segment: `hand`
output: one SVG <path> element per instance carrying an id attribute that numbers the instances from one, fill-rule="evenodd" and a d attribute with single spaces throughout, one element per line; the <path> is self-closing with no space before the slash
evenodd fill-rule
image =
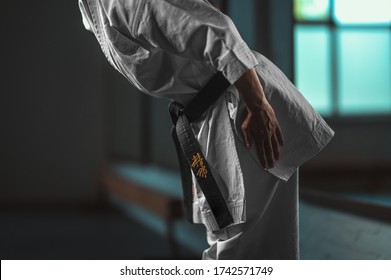
<path id="1" fill-rule="evenodd" d="M 247 111 L 241 127 L 243 132 L 246 146 L 249 150 L 254 142 L 256 148 L 257 154 L 261 164 L 266 170 L 274 167 L 279 158 L 279 154 L 280 148 L 283 144 L 283 138 L 281 130 L 273 109 L 265 97 L 262 86 L 254 69 L 250 69 L 235 82 L 235 86 L 238 90 L 246 105 Z"/>
<path id="2" fill-rule="evenodd" d="M 276 162 L 279 158 L 279 152 L 280 148 L 283 144 L 283 136 L 274 112 L 272 108 L 265 98 L 262 101 L 261 105 L 251 109 L 247 108 L 247 113 L 241 126 L 244 136 L 245 143 L 247 148 L 251 148 L 253 141 L 255 145 L 258 157 L 262 166 L 266 169 L 273 168 Z"/>

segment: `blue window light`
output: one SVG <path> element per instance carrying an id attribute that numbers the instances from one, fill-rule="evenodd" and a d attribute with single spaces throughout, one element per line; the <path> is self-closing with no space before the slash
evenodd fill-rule
<path id="1" fill-rule="evenodd" d="M 378 113 L 391 112 L 391 33 L 389 29 L 385 28 L 372 30 L 370 29 L 360 29 L 340 28 L 337 32 L 337 43 L 338 81 L 339 103 L 339 107 L 342 114 L 373 113 Z"/>
<path id="2" fill-rule="evenodd" d="M 323 115 L 343 115 L 341 116 L 364 114 L 391 114 L 391 0 L 330 0 L 325 2 L 313 0 L 294 0 L 294 14 L 296 22 L 294 29 L 295 53 L 294 51 L 295 82 L 298 88 L 314 107 Z M 333 15 L 328 21 L 322 21 L 321 5 Z"/>
<path id="3" fill-rule="evenodd" d="M 294 15 L 296 20 L 301 21 L 325 21 L 329 19 L 330 15 L 330 0 L 294 0 Z"/>
<path id="4" fill-rule="evenodd" d="M 330 45 L 330 30 L 325 26 L 307 26 L 297 25 L 295 28 L 295 61 L 296 85 L 310 103 L 323 115 L 328 115 L 332 113 L 331 92 Z"/>
<path id="5" fill-rule="evenodd" d="M 380 25 L 391 26 L 391 0 L 334 0 L 334 11 L 333 15 L 335 20 L 338 25 Z"/>

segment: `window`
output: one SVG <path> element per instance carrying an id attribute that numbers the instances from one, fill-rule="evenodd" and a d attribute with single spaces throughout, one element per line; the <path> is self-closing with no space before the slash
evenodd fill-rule
<path id="1" fill-rule="evenodd" d="M 294 40 L 295 82 L 298 88 L 314 107 L 324 116 L 368 114 L 391 114 L 391 0 L 294 0 Z"/>

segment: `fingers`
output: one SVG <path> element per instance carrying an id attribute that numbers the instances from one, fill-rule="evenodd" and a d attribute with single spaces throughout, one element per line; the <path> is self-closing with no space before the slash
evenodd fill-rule
<path id="1" fill-rule="evenodd" d="M 277 126 L 276 129 L 276 134 L 278 141 L 279 145 L 281 146 L 285 145 L 284 144 L 283 136 L 281 130 L 279 126 Z"/>
<path id="2" fill-rule="evenodd" d="M 277 161 L 279 160 L 279 153 L 280 155 L 279 151 L 280 147 L 278 139 L 279 138 L 275 135 L 273 135 L 271 141 L 272 139 L 271 143 L 272 141 L 273 156 L 276 162 Z"/>
<path id="3" fill-rule="evenodd" d="M 276 163 L 279 159 L 280 153 L 280 141 L 278 135 L 277 137 L 277 133 L 273 133 L 266 136 L 266 139 L 263 139 L 263 141 L 259 141 L 256 146 L 257 150 L 257 154 L 261 164 L 263 168 L 268 169 L 274 168 Z"/>
<path id="4" fill-rule="evenodd" d="M 244 137 L 245 144 L 247 149 L 250 149 L 252 144 L 252 138 L 249 127 L 242 127 L 242 129 Z"/>
<path id="5" fill-rule="evenodd" d="M 274 168 L 276 163 L 279 159 L 280 155 L 280 148 L 284 143 L 283 136 L 277 120 L 275 118 L 274 114 L 268 115 L 257 115 L 255 118 L 252 112 L 247 111 L 242 124 L 242 130 L 244 138 L 245 145 L 247 149 L 250 149 L 254 141 L 256 148 L 257 155 L 261 164 L 264 169 Z"/>
<path id="6" fill-rule="evenodd" d="M 244 120 L 242 124 L 242 130 L 244 137 L 244 141 L 247 149 L 250 149 L 252 144 L 252 137 L 250 129 L 250 123 L 251 117 L 247 111 L 246 110 Z"/>
<path id="7" fill-rule="evenodd" d="M 265 139 L 264 143 L 265 153 L 267 161 L 267 167 L 265 168 L 273 168 L 275 163 L 273 147 L 272 142 L 273 135 L 268 135 L 267 139 Z"/>
<path id="8" fill-rule="evenodd" d="M 268 164 L 266 155 L 265 154 L 265 148 L 263 144 L 263 142 L 258 142 L 256 146 L 256 149 L 258 157 L 263 168 L 266 169 L 268 168 Z"/>

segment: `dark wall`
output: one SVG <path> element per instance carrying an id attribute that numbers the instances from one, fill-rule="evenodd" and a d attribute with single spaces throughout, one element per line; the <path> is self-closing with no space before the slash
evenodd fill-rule
<path id="1" fill-rule="evenodd" d="M 292 30 L 293 26 L 292 7 L 292 0 L 266 0 L 262 1 L 254 1 L 253 9 L 249 12 L 253 14 L 255 30 L 254 34 L 255 50 L 261 53 L 275 63 L 285 74 L 289 79 L 293 80 L 293 34 Z"/>
<path id="2" fill-rule="evenodd" d="M 171 136 L 171 127 L 172 127 L 168 112 L 168 100 L 156 99 L 152 99 L 151 108 L 152 123 L 151 128 L 151 161 L 155 164 L 167 167 L 172 169 L 179 170 L 179 166 L 177 161 L 177 157 L 175 149 Z"/>
<path id="3" fill-rule="evenodd" d="M 92 35 L 84 30 L 76 1 L 14 1 L 8 0 L 3 2 L 0 11 L 1 53 L 1 79 L 0 126 L 2 130 L 0 141 L 1 166 L 0 173 L 0 201 L 7 201 L 84 200 L 94 200 L 96 191 L 92 178 L 93 170 L 105 159 L 105 100 L 101 83 L 103 73 L 102 69 L 103 57 Z"/>
<path id="4" fill-rule="evenodd" d="M 318 162 L 322 161 L 339 163 L 337 162 L 346 162 L 370 164 L 378 161 L 387 162 L 391 162 L 391 132 L 391 118 L 381 117 L 369 117 L 351 118 L 340 118 L 326 120 L 336 133 L 333 139 L 323 152 L 313 160 Z"/>
<path id="5" fill-rule="evenodd" d="M 145 106 L 149 101 L 149 98 L 141 93 L 134 87 L 119 73 L 115 71 L 107 61 L 103 61 L 105 78 L 103 86 L 106 98 L 107 118 L 107 131 L 106 138 L 108 153 L 108 158 L 120 160 L 132 160 L 143 161 L 147 160 L 148 155 L 143 155 L 142 146 L 147 143 L 143 143 L 143 139 L 147 138 L 150 128 L 146 123 L 150 121 L 142 116 L 148 116 Z"/>

